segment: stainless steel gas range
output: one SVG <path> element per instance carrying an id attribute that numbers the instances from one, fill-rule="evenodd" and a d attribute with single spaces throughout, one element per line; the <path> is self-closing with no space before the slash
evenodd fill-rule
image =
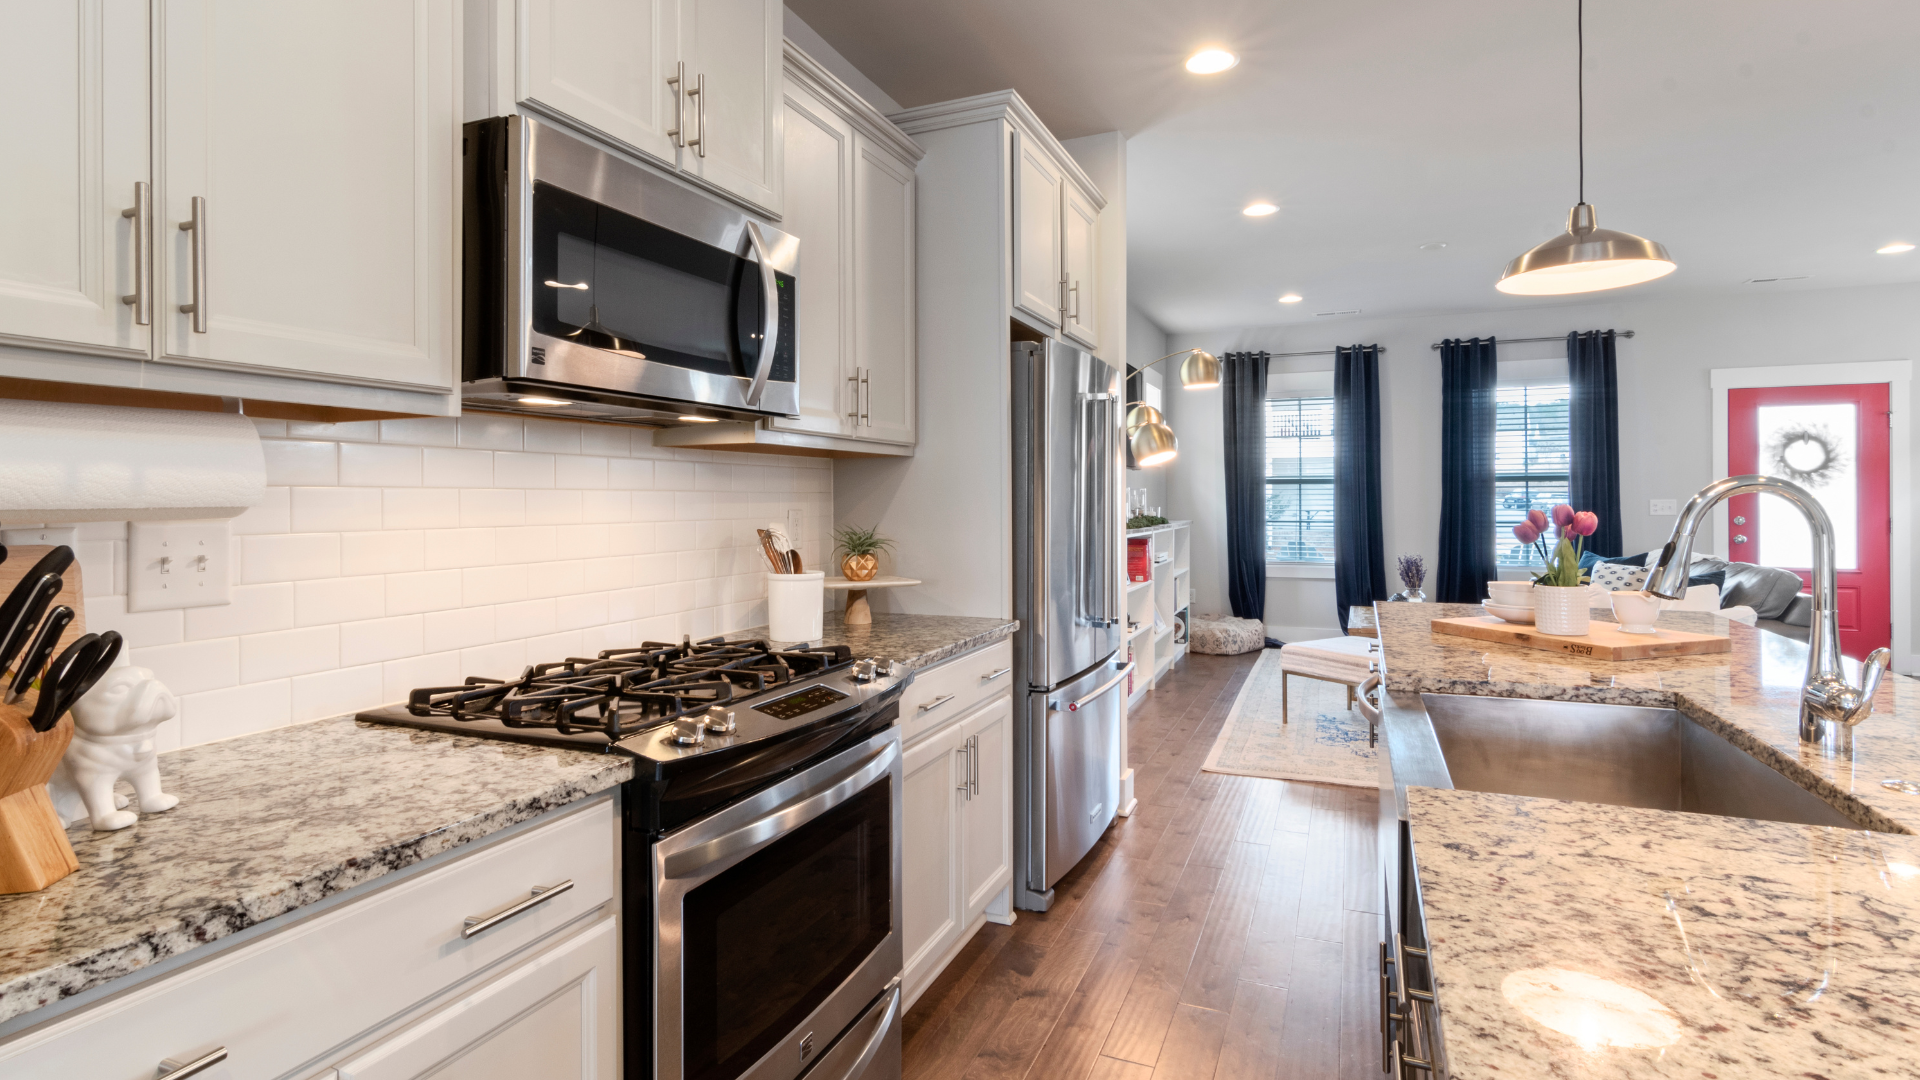
<path id="1" fill-rule="evenodd" d="M 894 1080 L 900 1076 L 901 879 L 900 872 L 902 762 L 897 722 L 900 693 L 912 676 L 871 660 L 855 661 L 844 646 L 789 649 L 718 641 L 653 643 L 528 668 L 512 680 L 470 678 L 463 686 L 416 689 L 405 704 L 359 714 L 361 720 L 629 755 L 637 773 L 623 792 L 624 996 L 626 1076 L 633 1080 Z"/>

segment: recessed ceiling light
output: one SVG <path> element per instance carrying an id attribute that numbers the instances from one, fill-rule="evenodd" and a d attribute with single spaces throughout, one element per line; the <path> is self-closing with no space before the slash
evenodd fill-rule
<path id="1" fill-rule="evenodd" d="M 701 423 L 714 422 L 719 422 L 717 418 L 711 418 L 688 414 L 683 414 L 678 417 L 681 421 Z"/>
<path id="2" fill-rule="evenodd" d="M 1263 202 L 1256 202 L 1245 207 L 1242 212 L 1245 216 L 1254 217 L 1268 216 L 1277 212 L 1277 206 Z"/>
<path id="3" fill-rule="evenodd" d="M 1288 304 L 1302 302 L 1303 298 L 1300 294 L 1289 293 L 1279 297 L 1277 302 Z"/>
<path id="4" fill-rule="evenodd" d="M 1361 309 L 1345 309 L 1341 310 L 1318 312 L 1315 313 L 1315 317 L 1328 317 L 1352 315 L 1356 315 L 1361 313 Z"/>
<path id="5" fill-rule="evenodd" d="M 1214 74 L 1230 69 L 1238 63 L 1238 57 L 1232 53 L 1218 48 L 1208 48 L 1195 53 L 1186 61 L 1185 66 L 1188 71 L 1197 74 Z"/>
<path id="6" fill-rule="evenodd" d="M 528 396 L 517 397 L 517 403 L 525 405 L 549 407 L 554 406 L 565 406 L 573 403 L 566 400 L 542 397 Z"/>
<path id="7" fill-rule="evenodd" d="M 1894 242 L 1877 249 L 1878 254 L 1896 254 L 1909 252 L 1915 250 L 1915 244 L 1906 242 Z"/>
<path id="8" fill-rule="evenodd" d="M 1428 251 L 1435 251 L 1443 249 L 1447 247 L 1446 242 L 1430 242 L 1419 245 L 1419 250 Z"/>

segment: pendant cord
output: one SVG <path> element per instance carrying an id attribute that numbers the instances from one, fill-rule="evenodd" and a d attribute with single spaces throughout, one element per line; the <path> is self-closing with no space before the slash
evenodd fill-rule
<path id="1" fill-rule="evenodd" d="M 1583 10 L 1584 0 L 1576 0 L 1577 72 L 1578 151 L 1579 167 L 1578 202 L 1584 205 L 1584 27 Z"/>

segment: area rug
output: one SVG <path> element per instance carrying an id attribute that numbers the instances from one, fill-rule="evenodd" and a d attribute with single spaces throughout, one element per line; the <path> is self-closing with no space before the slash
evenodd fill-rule
<path id="1" fill-rule="evenodd" d="M 1210 772 L 1371 788 L 1378 788 L 1378 756 L 1368 742 L 1367 720 L 1357 710 L 1346 709 L 1346 688 L 1339 684 L 1294 675 L 1289 689 L 1290 723 L 1281 723 L 1281 670 L 1279 650 L 1266 650 L 1252 667 L 1202 768 Z"/>

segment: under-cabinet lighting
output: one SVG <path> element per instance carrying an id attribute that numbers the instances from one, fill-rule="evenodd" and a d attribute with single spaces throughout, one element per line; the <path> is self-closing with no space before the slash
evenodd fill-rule
<path id="1" fill-rule="evenodd" d="M 688 414 L 682 414 L 677 418 L 683 421 L 689 422 L 704 423 L 719 422 L 718 418 L 712 418 Z"/>
<path id="2" fill-rule="evenodd" d="M 570 405 L 574 403 L 566 400 L 543 397 L 524 396 L 516 399 L 519 404 L 545 407 Z"/>
<path id="3" fill-rule="evenodd" d="M 571 284 L 552 280 L 547 280 L 543 283 L 547 286 L 560 289 L 571 289 L 585 291 L 589 290 L 589 284 L 584 282 Z"/>

